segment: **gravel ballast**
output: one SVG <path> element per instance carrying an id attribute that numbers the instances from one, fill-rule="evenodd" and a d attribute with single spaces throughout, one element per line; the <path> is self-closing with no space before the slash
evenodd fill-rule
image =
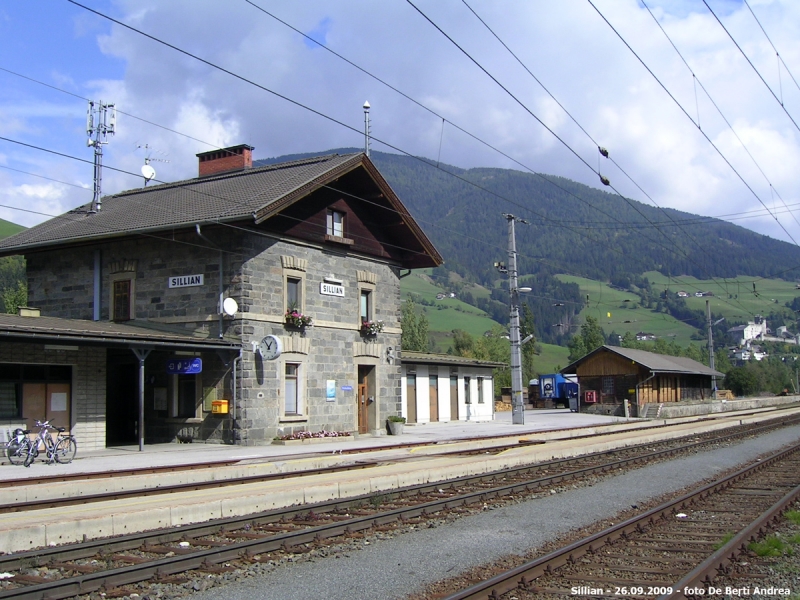
<path id="1" fill-rule="evenodd" d="M 278 565 L 260 564 L 248 573 L 236 575 L 222 585 L 217 581 L 204 591 L 186 590 L 196 600 L 304 599 L 313 598 L 344 599 L 396 599 L 419 593 L 429 584 L 452 577 L 474 566 L 492 562 L 510 554 L 521 555 L 573 530 L 583 528 L 659 497 L 698 483 L 800 439 L 800 426 L 795 426 L 726 446 L 604 478 L 589 486 L 572 488 L 569 484 L 562 492 L 488 510 L 438 526 L 423 525 L 401 534 L 377 534 L 349 541 L 343 548 L 331 549 L 324 557 L 317 555 L 298 556 Z"/>

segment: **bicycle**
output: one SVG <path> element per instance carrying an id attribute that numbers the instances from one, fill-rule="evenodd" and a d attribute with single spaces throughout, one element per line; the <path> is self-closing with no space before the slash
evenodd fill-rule
<path id="1" fill-rule="evenodd" d="M 6 455 L 9 461 L 13 465 L 23 465 L 30 451 L 30 446 L 34 443 L 28 436 L 32 430 L 25 430 L 18 428 L 13 431 L 13 437 L 7 442 L 6 449 Z"/>
<path id="2" fill-rule="evenodd" d="M 47 455 L 47 461 L 49 465 L 55 462 L 66 464 L 72 462 L 77 450 L 77 443 L 75 437 L 71 435 L 64 435 L 66 428 L 52 426 L 49 421 L 41 422 L 37 420 L 35 424 L 40 428 L 39 434 L 28 447 L 28 452 L 23 463 L 26 468 L 38 457 L 40 444 L 43 444 Z M 52 429 L 58 431 L 58 435 L 55 440 L 50 431 Z"/>

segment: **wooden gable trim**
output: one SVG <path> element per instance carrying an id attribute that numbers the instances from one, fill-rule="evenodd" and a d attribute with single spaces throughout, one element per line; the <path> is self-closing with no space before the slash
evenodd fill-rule
<path id="1" fill-rule="evenodd" d="M 441 256 L 406 208 L 374 165 L 365 155 L 361 154 L 329 171 L 322 176 L 297 188 L 277 201 L 264 206 L 254 214 L 255 223 L 260 224 L 317 190 L 335 181 L 345 175 L 361 167 L 375 184 L 381 192 L 378 196 L 385 198 L 390 208 L 397 212 L 400 222 L 391 227 L 401 227 L 409 231 L 433 264 L 427 264 L 422 266 L 437 266 L 445 262 Z"/>

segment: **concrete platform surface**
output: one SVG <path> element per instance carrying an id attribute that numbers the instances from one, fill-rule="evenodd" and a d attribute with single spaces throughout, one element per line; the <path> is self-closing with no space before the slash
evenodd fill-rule
<path id="1" fill-rule="evenodd" d="M 343 450 L 388 448 L 400 444 L 438 444 L 464 439 L 504 436 L 522 436 L 541 432 L 600 426 L 642 420 L 570 412 L 566 409 L 525 410 L 524 424 L 513 424 L 511 412 L 497 412 L 494 420 L 469 422 L 460 421 L 405 425 L 403 436 L 382 436 L 360 435 L 349 441 L 334 441 L 310 444 L 247 446 L 197 443 L 185 444 L 176 443 L 146 444 L 140 453 L 138 446 L 122 446 L 82 452 L 79 438 L 76 459 L 69 465 L 56 464 L 50 465 L 38 460 L 29 468 L 10 465 L 4 455 L 0 471 L 0 481 L 11 479 L 40 477 L 65 473 L 84 473 L 200 463 L 211 461 L 239 461 L 280 460 L 315 454 L 331 454 Z"/>

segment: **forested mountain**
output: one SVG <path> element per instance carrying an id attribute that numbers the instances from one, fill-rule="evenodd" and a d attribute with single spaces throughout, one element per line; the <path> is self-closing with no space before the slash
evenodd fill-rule
<path id="1" fill-rule="evenodd" d="M 656 270 L 666 275 L 690 275 L 701 279 L 733 277 L 740 275 L 793 279 L 800 278 L 800 248 L 725 222 L 670 209 L 663 210 L 555 176 L 534 174 L 508 169 L 486 168 L 462 169 L 444 164 L 437 169 L 430 160 L 372 151 L 371 158 L 446 259 L 446 268 L 488 286 L 498 278 L 492 263 L 507 260 L 507 223 L 501 213 L 511 213 L 530 222 L 516 226 L 519 272 L 527 274 L 572 274 L 605 281 Z M 257 161 L 263 164 L 316 155 L 304 154 Z M 330 150 L 319 154 L 357 152 L 355 148 Z"/>

